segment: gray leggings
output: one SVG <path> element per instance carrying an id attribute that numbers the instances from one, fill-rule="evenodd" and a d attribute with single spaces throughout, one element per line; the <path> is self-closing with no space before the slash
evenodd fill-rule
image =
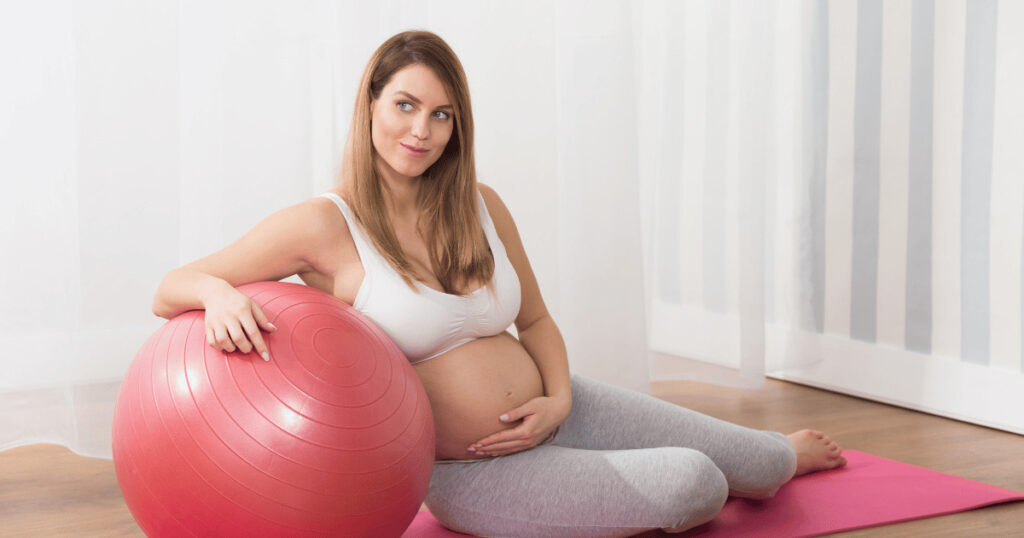
<path id="1" fill-rule="evenodd" d="M 480 459 L 436 461 L 425 502 L 436 519 L 451 530 L 483 537 L 625 537 L 653 529 L 698 525 L 711 520 L 722 508 L 730 492 L 743 496 L 766 497 L 773 494 L 796 473 L 796 452 L 784 434 L 772 431 L 756 430 L 729 423 L 644 394 L 574 374 L 571 378 L 572 408 L 570 415 L 543 443 L 526 451 Z"/>

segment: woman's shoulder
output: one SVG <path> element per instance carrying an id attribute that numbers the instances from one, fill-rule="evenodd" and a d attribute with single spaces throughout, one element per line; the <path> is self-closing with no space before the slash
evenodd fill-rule
<path id="1" fill-rule="evenodd" d="M 323 237 L 330 243 L 335 243 L 339 240 L 346 238 L 351 242 L 351 232 L 341 209 L 331 197 L 317 195 L 303 202 L 311 209 L 306 214 L 307 225 L 316 230 L 317 234 Z M 335 190 L 326 191 L 340 196 Z M 342 197 L 342 201 L 348 202 Z"/>
<path id="2" fill-rule="evenodd" d="M 508 230 L 511 219 L 511 215 L 503 200 L 493 188 L 480 182 L 477 182 L 478 189 L 484 201 L 487 211 L 499 232 L 499 235 L 504 235 Z"/>
<path id="3" fill-rule="evenodd" d="M 355 253 L 354 244 L 349 226 L 340 209 L 330 197 L 317 195 L 301 202 L 299 206 L 304 206 L 304 210 L 297 213 L 297 218 L 303 219 L 301 225 L 307 228 L 315 238 L 317 257 L 326 260 L 331 260 L 325 263 L 332 266 L 341 259 Z"/>
<path id="4" fill-rule="evenodd" d="M 496 191 L 490 186 L 478 181 L 477 184 L 477 189 L 484 201 L 489 213 L 493 213 L 495 206 L 501 203 L 501 200 Z"/>

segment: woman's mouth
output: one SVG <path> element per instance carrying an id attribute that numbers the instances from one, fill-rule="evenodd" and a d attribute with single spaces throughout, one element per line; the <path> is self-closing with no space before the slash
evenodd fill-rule
<path id="1" fill-rule="evenodd" d="M 425 155 L 430 151 L 427 149 L 418 149 L 407 145 L 403 143 L 399 143 L 410 155 L 417 156 L 421 156 Z"/>

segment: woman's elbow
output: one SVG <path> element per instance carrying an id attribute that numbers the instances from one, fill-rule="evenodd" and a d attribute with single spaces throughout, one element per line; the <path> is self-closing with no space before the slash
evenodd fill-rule
<path id="1" fill-rule="evenodd" d="M 170 319 L 168 311 L 168 305 L 164 297 L 166 284 L 171 272 L 167 272 L 161 280 L 155 292 L 154 293 L 151 307 L 153 314 L 161 318 Z"/>

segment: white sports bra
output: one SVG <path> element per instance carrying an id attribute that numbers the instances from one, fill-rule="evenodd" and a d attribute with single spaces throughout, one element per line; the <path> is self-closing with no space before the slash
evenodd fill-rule
<path id="1" fill-rule="evenodd" d="M 414 292 L 376 248 L 343 199 L 333 192 L 319 194 L 334 201 L 346 220 L 365 271 L 365 275 L 352 306 L 368 317 L 396 343 L 413 365 L 425 361 L 478 338 L 499 334 L 511 325 L 519 312 L 521 300 L 520 282 L 494 227 L 482 196 L 478 190 L 478 206 L 485 235 L 491 248 L 495 266 L 493 280 L 497 301 L 493 300 L 485 285 L 463 297 L 436 290 L 418 281 L 413 281 L 420 293 Z"/>

